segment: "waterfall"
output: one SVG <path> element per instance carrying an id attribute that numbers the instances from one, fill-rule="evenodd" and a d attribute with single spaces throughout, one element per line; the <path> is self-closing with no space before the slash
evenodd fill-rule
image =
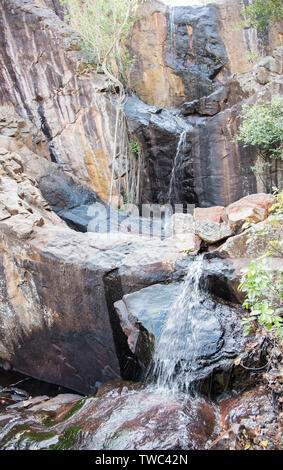
<path id="1" fill-rule="evenodd" d="M 170 205 L 172 202 L 172 197 L 173 189 L 175 189 L 175 176 L 176 170 L 181 162 L 183 157 L 184 157 L 185 145 L 186 141 L 187 131 L 183 131 L 180 135 L 180 136 L 174 160 L 171 175 L 169 188 L 168 195 L 168 201 Z"/>
<path id="2" fill-rule="evenodd" d="M 204 292 L 201 288 L 201 277 L 203 272 L 204 262 L 203 254 L 196 257 L 190 264 L 180 293 L 170 310 L 165 321 L 155 353 L 154 360 L 153 375 L 156 379 L 157 386 L 168 388 L 173 391 L 182 390 L 188 392 L 195 378 L 195 372 L 198 367 L 195 359 L 201 355 L 200 350 L 204 333 L 206 328 L 201 312 L 203 311 L 202 305 L 206 297 Z M 204 321 L 209 323 L 209 317 Z"/>

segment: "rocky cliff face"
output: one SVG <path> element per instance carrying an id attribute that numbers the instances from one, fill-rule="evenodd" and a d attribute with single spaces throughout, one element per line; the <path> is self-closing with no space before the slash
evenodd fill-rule
<path id="1" fill-rule="evenodd" d="M 82 191 L 61 172 L 57 165 L 37 155 L 15 138 L 1 135 L 0 140 L 0 221 L 1 241 L 0 270 L 0 312 L 1 322 L 0 345 L 0 362 L 37 378 L 64 385 L 83 393 L 93 393 L 98 383 L 123 377 L 137 378 L 143 370 L 129 348 L 115 315 L 113 303 L 122 298 L 123 294 L 145 287 L 154 283 L 168 281 L 177 269 L 176 262 L 186 256 L 174 241 L 153 240 L 129 234 L 111 234 L 79 233 L 69 229 L 51 209 L 39 189 L 46 178 L 52 184 L 52 177 L 56 176 L 53 195 L 58 204 L 74 204 L 76 197 L 89 197 L 88 193 Z"/>
<path id="2" fill-rule="evenodd" d="M 263 47 L 257 36 L 256 30 L 250 29 L 242 29 L 238 27 L 241 20 L 241 11 L 245 6 L 245 2 L 241 0 L 224 0 L 193 2 L 180 2 L 181 6 L 170 6 L 170 2 L 153 0 L 141 6 L 139 14 L 140 20 L 136 25 L 129 44 L 132 55 L 137 57 L 129 73 L 129 82 L 141 100 L 149 104 L 159 107 L 177 107 L 185 101 L 191 101 L 209 95 L 223 84 L 231 76 L 251 71 L 253 67 L 250 55 L 260 55 Z M 271 41 L 276 45 L 279 38 L 278 31 L 272 30 L 266 40 L 266 46 L 271 47 Z"/>
<path id="3" fill-rule="evenodd" d="M 246 148 L 232 141 L 240 123 L 239 115 L 243 103 L 250 103 L 282 92 L 282 49 L 280 48 L 263 64 L 254 68 L 252 57 L 260 57 L 264 48 L 253 29 L 237 29 L 244 3 L 231 0 L 208 5 L 170 7 L 158 2 L 145 4 L 131 40 L 130 49 L 138 58 L 129 75 L 130 84 L 142 100 L 155 107 L 142 107 L 130 99 L 126 107 L 126 113 L 130 110 L 130 125 L 142 149 L 145 172 L 142 183 L 143 200 L 159 203 L 184 201 L 206 207 L 219 204 L 226 205 L 246 195 L 262 189 L 262 181 L 256 179 L 250 168 L 255 163 L 256 153 L 252 148 Z M 270 50 L 280 42 L 280 33 L 274 29 L 266 39 L 265 48 Z M 168 193 L 173 176 L 176 187 L 171 201 Z M 180 137 L 185 130 L 186 138 L 181 151 L 179 147 Z M 184 120 L 176 127 L 177 108 Z M 165 108 L 175 107 L 175 111 L 160 111 Z M 281 171 L 278 167 L 275 171 L 280 178 Z"/>
<path id="4" fill-rule="evenodd" d="M 110 164 L 115 121 L 115 103 L 104 93 L 108 85 L 104 78 L 93 74 L 88 55 L 80 51 L 79 38 L 60 19 L 55 12 L 38 2 L 5 0 L 0 7 L 1 36 L 0 40 L 1 58 L 1 80 L 0 103 L 14 106 L 19 114 L 27 121 L 32 123 L 41 133 L 42 137 L 47 141 L 49 149 L 49 159 L 60 164 L 64 170 L 70 172 L 97 192 L 106 201 L 108 201 L 111 177 Z"/>
<path id="5" fill-rule="evenodd" d="M 235 221 L 240 225 L 243 215 L 252 216 L 258 221 L 265 220 L 270 203 L 270 196 L 264 194 L 240 203 L 240 216 L 234 208 L 217 207 L 218 222 L 205 223 L 198 221 L 200 210 L 195 213 L 196 234 L 189 239 L 175 216 L 174 232 L 180 236 L 163 240 L 127 233 L 95 233 L 79 233 L 69 228 L 51 209 L 48 200 L 60 215 L 62 210 L 89 207 L 97 201 L 95 194 L 61 170 L 60 165 L 34 153 L 26 144 L 32 147 L 37 145 L 33 138 L 27 139 L 26 128 L 18 116 L 7 113 L 6 106 L 2 113 L 2 134 L 0 138 L 0 254 L 0 365 L 13 368 L 36 378 L 62 385 L 83 393 L 94 393 L 99 383 L 120 378 L 137 379 L 142 376 L 152 357 L 154 339 L 150 330 L 151 320 L 158 313 L 158 322 L 162 321 L 160 309 L 162 305 L 168 306 L 168 292 L 177 288 L 186 271 L 186 250 L 196 254 L 203 243 L 213 246 L 234 234 Z M 221 318 L 221 328 L 216 328 L 217 356 L 204 374 L 204 379 L 216 370 L 230 368 L 234 358 L 243 352 L 243 343 L 234 333 L 241 328 L 233 309 L 208 301 L 207 309 L 217 312 Z M 208 275 L 213 293 L 235 301 L 237 259 L 244 256 L 242 251 L 237 255 L 237 248 L 242 249 L 247 234 L 235 236 L 221 247 L 220 253 L 232 259 L 225 264 L 218 257 L 215 263 L 211 257 Z M 132 222 L 133 232 L 137 231 L 136 218 L 122 220 L 121 229 L 127 232 Z M 211 343 L 207 332 L 203 337 L 204 345 Z M 148 325 L 140 322 L 145 313 L 149 318 Z M 158 302 L 156 307 L 152 302 L 152 294 Z M 135 306 L 128 308 L 132 298 Z M 190 219 L 190 214 L 179 214 Z M 136 339 L 132 347 L 131 336 Z M 240 246 L 236 244 L 240 236 Z"/>
<path id="6" fill-rule="evenodd" d="M 240 19 L 242 2 L 229 1 L 190 6 L 170 7 L 158 1 L 148 2 L 141 7 L 140 18 L 128 44 L 130 53 L 137 58 L 129 72 L 129 84 L 141 102 L 129 100 L 125 108 L 131 139 L 139 141 L 140 158 L 132 154 L 131 170 L 125 166 L 119 169 L 113 146 L 116 116 L 115 96 L 109 91 L 109 85 L 103 76 L 94 73 L 89 54 L 81 51 L 80 40 L 62 21 L 62 9 L 56 0 L 3 0 L 0 9 L 1 34 L 0 47 L 2 54 L 0 104 L 14 106 L 21 117 L 36 127 L 49 148 L 49 159 L 61 165 L 62 170 L 76 176 L 107 203 L 113 178 L 124 177 L 127 171 L 134 171 L 133 185 L 138 187 L 141 202 L 193 202 L 200 206 L 226 205 L 243 196 L 263 189 L 250 170 L 255 158 L 255 152 L 232 142 L 239 123 L 238 116 L 243 102 L 248 99 L 255 100 L 266 93 L 273 94 L 280 92 L 279 70 L 283 65 L 280 50 L 270 59 L 278 65 L 263 64 L 253 72 L 250 57 L 260 53 L 261 46 L 253 30 L 235 29 Z M 278 36 L 274 30 L 270 39 L 275 45 Z M 117 189 L 114 184 L 114 203 L 117 203 Z M 181 147 L 180 140 L 183 132 L 187 132 Z M 122 191 L 126 190 L 122 181 Z"/>

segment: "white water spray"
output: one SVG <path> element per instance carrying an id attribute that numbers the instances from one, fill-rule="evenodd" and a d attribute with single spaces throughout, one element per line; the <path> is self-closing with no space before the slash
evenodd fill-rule
<path id="1" fill-rule="evenodd" d="M 199 313 L 202 309 L 202 304 L 205 299 L 205 295 L 200 286 L 201 277 L 203 272 L 204 260 L 203 255 L 199 255 L 190 265 L 183 285 L 180 293 L 170 310 L 164 325 L 162 331 L 155 353 L 153 375 L 156 379 L 158 387 L 163 387 L 168 388 L 172 391 L 182 390 L 188 392 L 193 381 L 194 377 L 194 372 L 197 366 L 196 362 L 196 358 L 200 356 L 200 352 L 201 336 L 203 335 L 205 326 L 199 317 Z"/>

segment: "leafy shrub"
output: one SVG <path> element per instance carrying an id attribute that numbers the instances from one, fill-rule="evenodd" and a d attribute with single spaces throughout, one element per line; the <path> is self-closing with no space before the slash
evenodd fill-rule
<path id="1" fill-rule="evenodd" d="M 282 150 L 283 142 L 283 96 L 274 96 L 271 101 L 258 103 L 252 106 L 248 105 L 243 106 L 243 111 L 242 116 L 243 120 L 235 140 L 242 142 L 247 145 L 251 145 L 257 148 L 259 156 L 261 157 L 263 164 L 263 170 L 267 169 L 272 167 L 272 160 L 277 159 L 282 160 L 283 154 Z M 252 168 L 256 173 L 256 167 Z"/>
<path id="2" fill-rule="evenodd" d="M 280 260 L 282 267 L 283 249 L 283 240 L 274 240 L 269 242 L 269 250 L 257 259 L 252 261 L 249 267 L 242 269 L 242 275 L 239 290 L 246 292 L 246 298 L 243 304 L 247 309 L 250 309 L 250 317 L 246 319 L 242 322 L 246 325 L 245 334 L 250 334 L 254 320 L 257 320 L 259 324 L 265 327 L 269 330 L 273 329 L 276 335 L 283 339 L 283 309 L 281 306 L 283 295 L 283 271 L 279 272 L 274 270 L 274 257 Z M 260 237 L 265 234 L 269 233 L 271 224 L 277 226 L 279 221 L 283 219 L 283 191 L 275 196 L 274 204 L 270 210 L 272 214 L 267 221 L 263 231 L 261 232 L 255 230 L 255 224 L 251 224 L 247 223 L 245 227 L 251 226 L 251 234 L 247 242 L 252 244 L 256 237 Z"/>
<path id="3" fill-rule="evenodd" d="M 272 24 L 283 19 L 282 0 L 254 0 L 254 2 L 249 5 L 243 10 L 242 14 L 244 18 L 244 21 L 241 25 L 243 26 L 256 28 L 260 34 L 264 33 Z"/>

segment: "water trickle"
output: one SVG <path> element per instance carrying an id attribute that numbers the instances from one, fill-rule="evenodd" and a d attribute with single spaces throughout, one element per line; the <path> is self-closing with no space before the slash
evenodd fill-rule
<path id="1" fill-rule="evenodd" d="M 172 58 L 174 58 L 175 44 L 174 45 L 175 37 L 175 11 L 174 6 L 169 6 L 168 11 L 168 18 L 169 34 L 169 38 L 170 54 Z"/>
<path id="2" fill-rule="evenodd" d="M 171 175 L 169 188 L 168 195 L 168 200 L 169 204 L 172 204 L 172 200 L 173 190 L 176 191 L 176 171 L 181 162 L 184 157 L 185 148 L 187 133 L 187 131 L 183 131 L 180 135 L 174 160 Z"/>
<path id="3" fill-rule="evenodd" d="M 201 280 L 204 264 L 203 254 L 197 257 L 190 265 L 180 293 L 169 312 L 164 324 L 154 358 L 154 367 L 153 374 L 156 379 L 157 387 L 166 387 L 174 391 L 181 390 L 189 392 L 192 384 L 195 379 L 195 372 L 198 366 L 195 359 L 200 357 L 201 353 L 200 349 L 203 344 L 203 338 L 209 325 L 204 324 L 202 312 L 203 312 L 203 303 L 206 297 L 205 293 L 201 287 Z M 209 317 L 204 321 L 209 323 Z"/>

